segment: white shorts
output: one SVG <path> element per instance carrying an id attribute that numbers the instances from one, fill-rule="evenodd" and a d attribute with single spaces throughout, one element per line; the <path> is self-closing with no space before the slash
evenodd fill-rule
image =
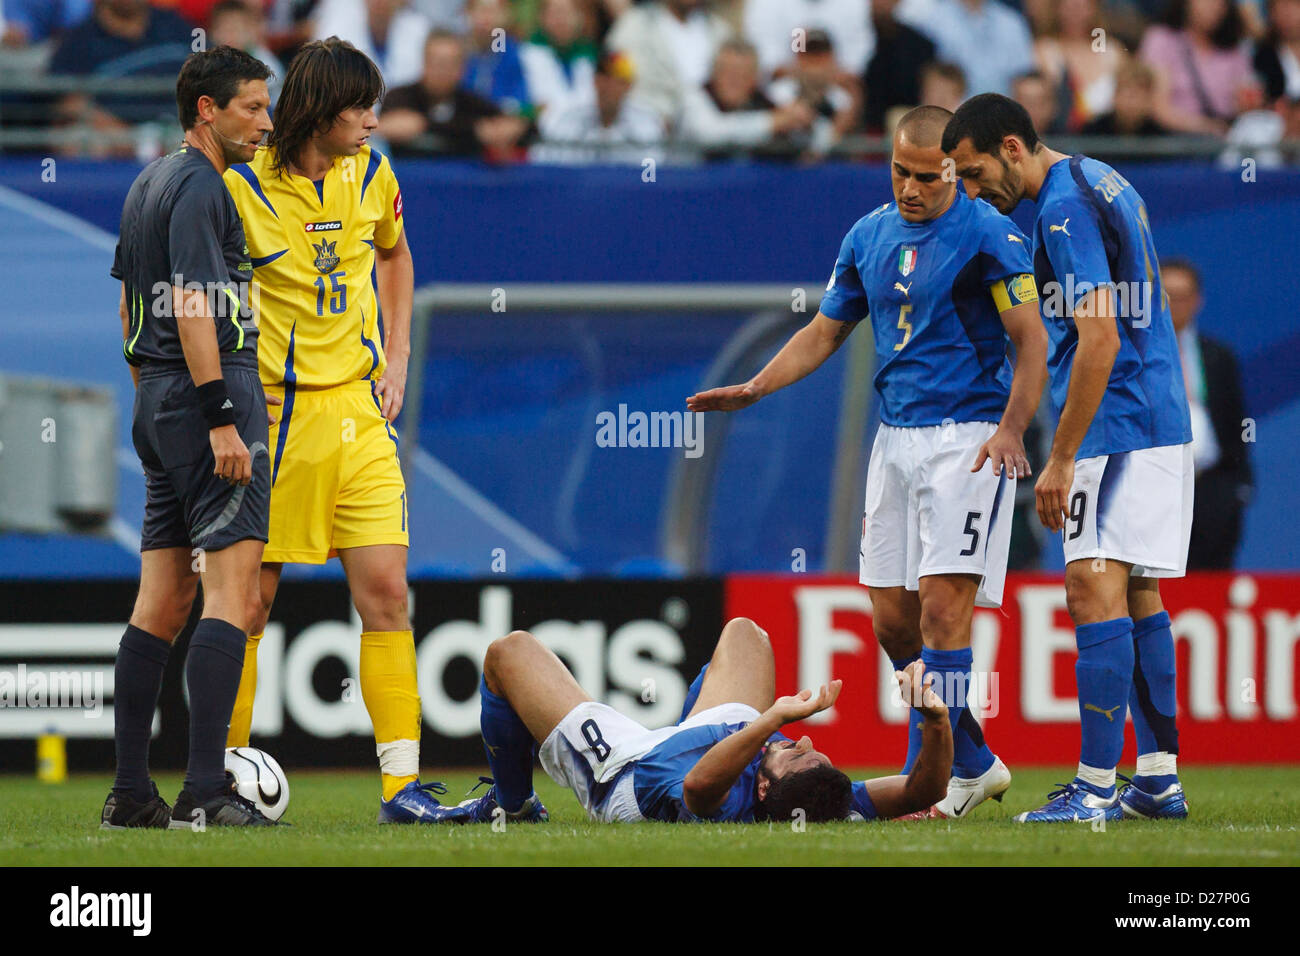
<path id="1" fill-rule="evenodd" d="M 873 587 L 898 587 L 919 590 L 919 577 L 935 574 L 973 574 L 981 577 L 976 603 L 984 608 L 1001 606 L 1015 495 L 1015 476 L 995 474 L 989 462 L 977 474 L 970 471 L 981 447 L 996 431 L 995 423 L 972 422 L 922 427 L 880 426 L 873 444 L 868 471 L 860 555 L 860 583 Z"/>
<path id="2" fill-rule="evenodd" d="M 1182 577 L 1185 572 L 1192 521 L 1195 471 L 1191 443 L 1150 448 L 1077 460 L 1063 535 L 1064 562 L 1106 557 L 1134 565 L 1132 575 L 1146 577 Z"/>
<path id="3" fill-rule="evenodd" d="M 550 733 L 540 747 L 539 756 L 543 769 L 555 782 L 572 790 L 580 803 L 592 818 L 600 822 L 632 822 L 644 820 L 633 791 L 633 771 L 636 761 L 682 729 L 709 724 L 751 722 L 760 715 L 753 707 L 742 703 L 721 704 L 692 715 L 680 724 L 652 730 L 603 703 L 586 701 L 573 708 Z"/>

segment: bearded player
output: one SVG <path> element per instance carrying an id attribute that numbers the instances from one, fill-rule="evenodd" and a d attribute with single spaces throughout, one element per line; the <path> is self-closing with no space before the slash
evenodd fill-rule
<path id="1" fill-rule="evenodd" d="M 1035 486 L 1039 518 L 1048 529 L 1063 534 L 1067 606 L 1076 627 L 1076 675 L 1081 727 L 1081 754 L 1075 779 L 1051 794 L 1044 807 L 1018 815 L 1020 822 L 1090 821 L 1099 818 L 1185 818 L 1188 809 L 1177 773 L 1178 736 L 1175 720 L 1175 659 L 1170 620 L 1159 595 L 1158 578 L 1184 574 L 1190 536 L 1194 480 L 1190 419 L 1177 342 L 1145 205 L 1130 183 L 1103 162 L 1053 151 L 1040 142 L 1025 108 L 1004 96 L 984 93 L 960 106 L 942 141 L 968 191 L 1008 213 L 1025 197 L 1035 202 L 1034 269 L 1043 296 L 1042 313 L 1052 341 L 1051 395 L 1059 420 L 1049 457 Z M 1138 745 L 1137 774 L 1121 794 L 1116 791 L 1116 768 L 1123 750 L 1126 709 L 1133 715 Z"/>
<path id="2" fill-rule="evenodd" d="M 337 554 L 361 619 L 360 686 L 373 725 L 382 779 L 381 824 L 424 820 L 437 802 L 418 784 L 420 717 L 414 645 L 407 607 L 407 502 L 392 423 L 401 409 L 406 378 L 414 270 L 402 223 L 402 198 L 389 162 L 366 142 L 377 125 L 374 108 L 384 89 L 377 66 L 348 43 L 332 38 L 307 44 L 291 63 L 275 110 L 276 132 L 251 163 L 234 167 L 224 176 L 244 221 L 261 307 L 260 375 L 268 393 L 284 399 L 280 421 L 271 431 L 271 519 L 261 578 L 262 613 L 250 630 L 241 684 L 230 727 L 228 746 L 248 745 L 256 681 L 256 654 L 285 562 L 320 564 Z"/>
<path id="3" fill-rule="evenodd" d="M 871 820 L 900 817 L 928 807 L 943 795 L 952 761 L 951 729 L 945 704 L 923 681 L 924 665 L 918 660 L 897 676 L 904 699 L 915 702 L 924 727 L 922 747 L 911 773 L 853 782 L 805 737 L 795 741 L 779 733 L 782 726 L 832 708 L 840 693 L 841 681 L 779 699 L 775 697 L 775 663 L 767 634 L 751 620 L 737 617 L 725 625 L 711 659 L 689 689 L 679 723 L 654 731 L 586 694 L 556 655 L 527 631 L 517 631 L 490 644 L 483 663 L 481 729 L 492 773 L 492 787 L 482 796 L 438 811 L 437 820 L 450 823 L 543 822 L 549 817 L 533 789 L 533 758 L 536 753 L 549 777 L 572 791 L 591 817 L 600 822 L 715 822 Z"/>
<path id="4" fill-rule="evenodd" d="M 861 320 L 870 318 L 874 334 L 882 422 L 869 459 L 859 578 L 870 590 L 875 634 L 898 672 L 919 657 L 945 695 L 953 730 L 955 757 L 947 794 L 933 810 L 938 816 L 964 816 L 986 799 L 1000 799 L 1010 785 L 1011 773 L 989 748 L 967 701 L 972 665 L 970 630 L 974 607 L 1001 604 L 1016 479 L 1031 474 L 1022 437 L 1036 410 L 1046 377 L 1046 335 L 1040 322 L 1026 239 L 1009 219 L 958 191 L 939 144 L 950 112 L 928 105 L 904 115 L 895 132 L 891 165 L 894 199 L 857 222 L 846 237 L 818 313 L 749 383 L 710 390 L 687 399 L 691 411 L 738 410 L 810 374 L 834 353 Z M 920 749 L 919 716 L 911 713 L 906 774 Z"/>

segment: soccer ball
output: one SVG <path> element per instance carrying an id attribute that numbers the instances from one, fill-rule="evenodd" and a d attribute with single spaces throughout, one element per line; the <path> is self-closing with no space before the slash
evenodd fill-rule
<path id="1" fill-rule="evenodd" d="M 277 761 L 264 751 L 250 747 L 227 748 L 225 755 L 225 770 L 234 777 L 236 792 L 251 802 L 270 820 L 278 820 L 286 810 L 289 800 L 289 786 L 286 776 Z"/>

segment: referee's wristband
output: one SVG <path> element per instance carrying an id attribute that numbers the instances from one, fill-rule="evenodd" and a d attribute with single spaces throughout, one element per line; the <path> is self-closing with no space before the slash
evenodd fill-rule
<path id="1" fill-rule="evenodd" d="M 212 429 L 235 424 L 234 406 L 229 397 L 224 380 L 219 378 L 196 387 L 199 399 L 199 406 L 209 428 Z"/>

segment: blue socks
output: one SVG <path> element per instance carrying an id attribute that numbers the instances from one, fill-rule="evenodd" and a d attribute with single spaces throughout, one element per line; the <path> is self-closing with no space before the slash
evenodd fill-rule
<path id="1" fill-rule="evenodd" d="M 129 624 L 120 642 L 114 670 L 114 731 L 116 758 L 116 776 L 113 789 L 128 794 L 143 803 L 152 797 L 148 760 L 151 729 L 166 662 L 170 651 L 169 643 Z"/>
<path id="2" fill-rule="evenodd" d="M 970 648 L 938 650 L 927 647 L 922 650 L 920 657 L 925 666 L 927 675 L 934 675 L 934 688 L 948 706 L 954 741 L 953 775 L 963 778 L 977 778 L 993 765 L 995 757 L 985 743 L 981 728 L 969 708 L 973 656 Z"/>
<path id="3" fill-rule="evenodd" d="M 185 673 L 190 702 L 189 758 L 184 786 L 201 804 L 225 790 L 225 749 L 230 721 L 241 678 L 246 636 L 243 630 L 224 620 L 204 617 L 198 622 L 189 645 Z"/>
<path id="4" fill-rule="evenodd" d="M 909 709 L 908 722 L 907 750 L 904 764 L 901 773 L 905 775 L 909 774 L 920 752 L 922 740 L 922 734 L 921 730 L 923 719 L 919 711 L 914 707 Z M 919 653 L 903 658 L 891 658 L 891 663 L 895 671 L 902 671 L 909 665 L 923 656 Z"/>
<path id="5" fill-rule="evenodd" d="M 1164 610 L 1135 622 L 1133 627 L 1135 660 L 1129 704 L 1135 727 L 1139 756 L 1160 753 L 1176 755 L 1178 751 L 1178 733 L 1176 725 L 1175 658 L 1170 618 Z M 1134 776 L 1134 783 L 1144 790 L 1154 793 L 1160 793 L 1177 780 L 1176 774 Z"/>
<path id="6" fill-rule="evenodd" d="M 698 699 L 709 665 L 706 663 L 689 687 L 686 696 L 682 711 L 677 723 L 680 723 L 686 719 Z"/>
<path id="7" fill-rule="evenodd" d="M 1133 622 L 1129 616 L 1075 627 L 1078 651 L 1076 675 L 1081 726 L 1081 765 L 1112 773 L 1120 760 L 1124 742 L 1126 712 L 1134 668 Z"/>
<path id="8" fill-rule="evenodd" d="M 508 813 L 517 812 L 534 792 L 532 780 L 534 747 L 534 741 L 530 732 L 506 699 L 491 692 L 484 677 L 480 682 L 481 711 L 480 722 L 481 732 L 495 785 L 498 804 Z"/>

